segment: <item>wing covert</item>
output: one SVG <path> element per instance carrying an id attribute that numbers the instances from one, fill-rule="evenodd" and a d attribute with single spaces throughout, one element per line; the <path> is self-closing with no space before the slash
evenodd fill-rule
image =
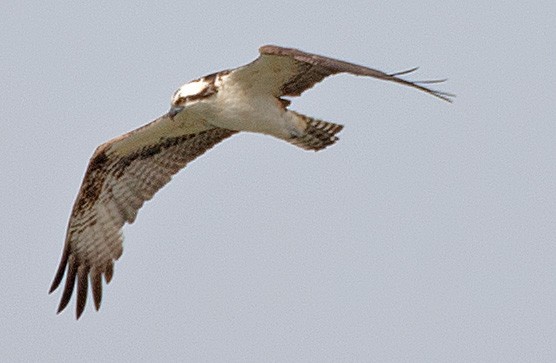
<path id="1" fill-rule="evenodd" d="M 366 76 L 394 82 L 418 89 L 446 101 L 451 102 L 452 94 L 434 90 L 424 86 L 426 84 L 443 82 L 445 80 L 438 80 L 415 82 L 409 81 L 399 77 L 400 76 L 415 71 L 417 68 L 395 73 L 388 74 L 375 69 L 336 59 L 305 52 L 291 48 L 286 48 L 267 44 L 259 49 L 260 55 L 255 61 L 234 71 L 232 75 L 241 82 L 252 82 L 257 79 L 255 87 L 264 91 L 271 92 L 275 97 L 288 96 L 298 96 L 328 76 L 340 73 L 348 73 L 361 76 Z"/>
<path id="2" fill-rule="evenodd" d="M 76 314 L 78 319 L 85 307 L 90 283 L 96 310 L 100 308 L 102 296 L 102 275 L 108 284 L 113 276 L 113 264 L 121 255 L 123 250 L 121 229 L 125 223 L 133 223 L 141 206 L 166 184 L 170 181 L 172 176 L 193 160 L 221 141 L 231 136 L 238 131 L 211 127 L 199 127 L 191 133 L 167 137 L 161 136 L 156 143 L 148 135 L 166 121 L 163 116 L 152 123 L 106 143 L 98 147 L 90 161 L 70 217 L 62 258 L 50 290 L 51 293 L 60 285 L 65 275 L 66 280 L 58 311 L 59 313 L 68 305 L 77 282 L 77 297 Z"/>

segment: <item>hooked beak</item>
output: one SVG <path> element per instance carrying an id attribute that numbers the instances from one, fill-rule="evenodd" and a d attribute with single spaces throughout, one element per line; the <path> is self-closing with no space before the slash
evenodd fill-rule
<path id="1" fill-rule="evenodd" d="M 168 114 L 170 118 L 171 118 L 175 117 L 178 113 L 182 111 L 185 108 L 182 106 L 172 106 L 169 111 Z"/>

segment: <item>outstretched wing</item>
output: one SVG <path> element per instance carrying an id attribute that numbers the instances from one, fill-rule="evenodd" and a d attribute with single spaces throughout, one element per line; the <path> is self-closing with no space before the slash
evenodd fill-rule
<path id="1" fill-rule="evenodd" d="M 66 280 L 58 311 L 59 313 L 68 305 L 77 280 L 77 299 L 76 314 L 78 319 L 85 308 L 88 292 L 89 277 L 96 309 L 100 307 L 102 295 L 102 274 L 107 284 L 111 280 L 113 273 L 113 264 L 121 255 L 123 250 L 121 229 L 125 223 L 133 223 L 139 210 L 145 201 L 151 199 L 156 192 L 169 182 L 172 176 L 194 159 L 221 141 L 238 132 L 193 122 L 185 128 L 176 128 L 170 116 L 165 115 L 145 126 L 107 142 L 97 148 L 90 161 L 70 217 L 62 258 L 50 290 L 52 293 L 60 284 L 66 273 Z"/>
<path id="2" fill-rule="evenodd" d="M 296 49 L 267 45 L 258 49 L 261 55 L 252 63 L 234 70 L 229 76 L 240 82 L 244 82 L 262 92 L 269 92 L 276 97 L 287 96 L 297 96 L 328 76 L 340 73 L 349 73 L 362 76 L 367 76 L 398 83 L 418 89 L 451 103 L 452 94 L 434 90 L 423 86 L 423 84 L 438 83 L 445 80 L 438 80 L 415 82 L 408 81 L 398 77 L 416 70 L 415 68 L 406 71 L 388 74 L 378 70 L 335 59 L 304 52 Z"/>

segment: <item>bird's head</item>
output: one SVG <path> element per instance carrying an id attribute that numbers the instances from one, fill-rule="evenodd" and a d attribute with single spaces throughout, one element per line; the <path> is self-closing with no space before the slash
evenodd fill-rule
<path id="1" fill-rule="evenodd" d="M 205 101 L 217 92 L 215 84 L 215 77 L 213 75 L 192 81 L 183 85 L 174 92 L 171 101 L 171 107 L 169 113 L 172 117 L 176 115 L 185 109 L 201 102 Z"/>

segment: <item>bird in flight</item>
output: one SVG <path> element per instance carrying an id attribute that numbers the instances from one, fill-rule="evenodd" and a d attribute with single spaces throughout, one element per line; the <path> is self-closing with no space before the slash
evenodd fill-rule
<path id="1" fill-rule="evenodd" d="M 97 148 L 91 158 L 70 216 L 61 260 L 50 290 L 50 294 L 59 287 L 65 275 L 65 283 L 58 310 L 58 314 L 67 307 L 76 285 L 77 289 L 76 316 L 78 320 L 84 310 L 90 285 L 96 311 L 100 308 L 102 296 L 102 276 L 107 284 L 113 277 L 114 263 L 121 255 L 123 250 L 122 226 L 126 223 L 133 223 L 141 206 L 169 181 L 174 174 L 218 143 L 241 131 L 254 132 L 270 135 L 304 149 L 318 151 L 336 142 L 343 126 L 304 115 L 288 109 L 290 101 L 282 97 L 297 96 L 330 75 L 345 73 L 376 78 L 412 87 L 449 102 L 454 95 L 428 88 L 425 84 L 442 82 L 444 80 L 412 82 L 399 77 L 417 69 L 390 74 L 359 65 L 290 48 L 267 45 L 259 48 L 260 56 L 249 64 L 230 70 L 221 71 L 192 81 L 182 86 L 172 95 L 170 111 L 144 126 L 108 141 Z"/>

